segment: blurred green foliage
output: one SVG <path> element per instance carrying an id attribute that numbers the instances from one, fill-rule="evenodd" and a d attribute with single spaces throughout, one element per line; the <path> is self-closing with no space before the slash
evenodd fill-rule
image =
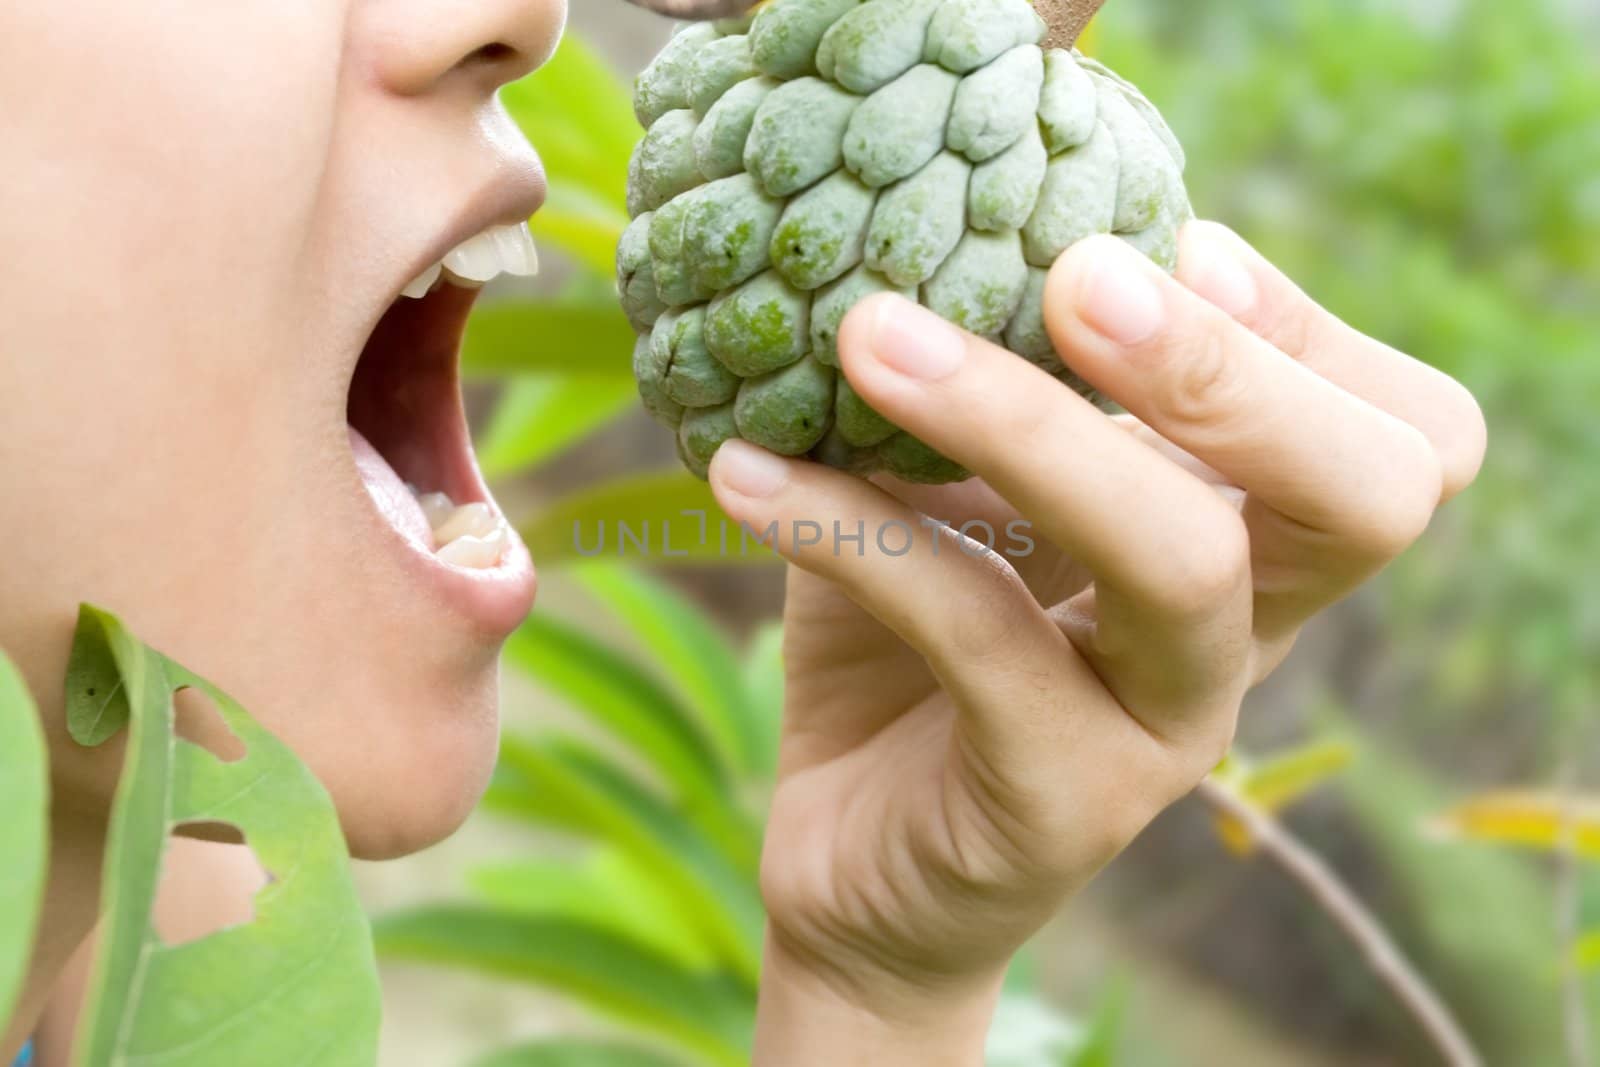
<path id="1" fill-rule="evenodd" d="M 1512 700 L 1530 693 L 1560 709 L 1570 725 L 1594 714 L 1600 695 L 1600 476 L 1600 27 L 1547 0 L 1461 0 L 1429 4 L 1397 0 L 1252 0 L 1224 5 L 1178 5 L 1155 0 L 1116 0 L 1097 43 L 1104 58 L 1159 100 L 1190 152 L 1190 184 L 1201 211 L 1232 224 L 1320 300 L 1353 325 L 1457 376 L 1471 387 L 1487 411 L 1494 441 L 1482 479 L 1449 515 L 1451 530 L 1397 567 L 1391 584 L 1395 642 L 1409 646 L 1409 666 L 1428 675 L 1419 689 L 1454 718 L 1465 701 L 1497 716 Z M 1546 756 L 1565 744 L 1565 735 L 1548 731 Z"/>
<path id="2" fill-rule="evenodd" d="M 1116 0 L 1102 20 L 1095 50 L 1161 105 L 1190 152 L 1189 178 L 1198 210 L 1232 225 L 1343 319 L 1465 381 L 1486 409 L 1492 445 L 1480 482 L 1446 511 L 1428 541 L 1389 571 L 1344 675 L 1327 679 L 1342 729 L 1368 735 L 1343 790 L 1384 889 L 1378 904 L 1460 1012 L 1492 1062 L 1551 1063 L 1563 1060 L 1558 984 L 1562 946 L 1549 880 L 1535 861 L 1478 848 L 1421 842 L 1418 827 L 1461 793 L 1463 772 L 1509 776 L 1514 784 L 1553 781 L 1564 764 L 1594 780 L 1600 679 L 1600 365 L 1600 10 L 1549 1 L 1243 0 L 1225 5 L 1179 5 L 1156 0 Z M 1590 926 L 1600 917 L 1600 892 L 1590 876 L 1583 891 Z M 1600 991 L 1589 989 L 1588 1011 L 1600 1020 Z"/>
<path id="3" fill-rule="evenodd" d="M 355 893 L 346 845 L 331 796 L 297 756 L 219 688 L 137 639 L 116 616 L 84 603 L 80 610 L 63 688 L 68 732 L 77 744 L 90 748 L 119 740 L 123 762 L 108 817 L 92 958 L 78 995 L 72 1061 L 80 1067 L 103 1067 L 138 1062 L 157 1067 L 302 1063 L 355 1067 L 376 1061 L 381 995 L 369 926 Z M 0 896 L 0 1035 L 7 1035 L 18 988 L 38 944 L 56 933 L 47 923 L 37 931 L 47 874 L 48 758 L 38 711 L 20 674 L 0 652 Z M 168 943 L 156 928 L 156 904 L 169 838 L 196 827 L 232 827 L 251 849 L 270 882 L 253 896 L 253 918 L 186 942 Z M 229 760 L 179 735 L 175 695 L 185 689 L 202 695 L 243 752 Z"/>
<path id="4" fill-rule="evenodd" d="M 467 902 L 427 906 L 383 917 L 375 924 L 379 950 L 389 957 L 462 967 L 564 994 L 616 1025 L 640 1044 L 548 1042 L 493 1053 L 477 1067 L 554 1064 L 588 1067 L 654 1063 L 652 1047 L 675 1063 L 727 1067 L 748 1062 L 764 927 L 757 877 L 762 820 L 775 766 L 783 694 L 781 648 L 775 627 L 759 632 L 741 657 L 700 609 L 658 581 L 615 563 L 586 563 L 562 571 L 607 613 L 608 640 L 569 623 L 535 617 L 508 644 L 507 660 L 579 713 L 578 724 L 530 735 L 509 733 L 484 808 L 494 815 L 562 840 L 549 854 L 488 863 L 469 870 Z M 1010 999 L 995 1067 L 1086 1067 L 1110 1064 L 1122 1001 L 1113 997 L 1092 1027 L 1078 1028 L 1023 994 Z"/>
<path id="5" fill-rule="evenodd" d="M 1380 872 L 1380 909 L 1461 1011 L 1493 1062 L 1548 1063 L 1560 1057 L 1557 938 L 1547 882 L 1524 856 L 1420 841 L 1418 826 L 1465 791 L 1445 780 L 1466 765 L 1533 783 L 1593 751 L 1600 686 L 1600 418 L 1600 13 L 1550 0 L 1244 0 L 1218 5 L 1116 0 L 1099 20 L 1091 48 L 1161 105 L 1189 151 L 1191 189 L 1200 212 L 1231 224 L 1346 321 L 1463 379 L 1480 399 L 1492 424 L 1492 451 L 1479 485 L 1448 510 L 1426 545 L 1390 570 L 1347 673 L 1327 679 L 1340 733 L 1360 740 L 1342 783 L 1348 813 Z M 753 869 L 758 798 L 770 759 L 778 673 L 771 634 L 745 668 L 709 626 L 660 609 L 672 594 L 622 570 L 588 567 L 586 582 L 609 582 L 617 618 L 655 627 L 645 667 L 563 622 L 530 623 L 513 648 L 513 662 L 576 704 L 628 755 L 614 757 L 573 736 L 509 739 L 490 808 L 591 842 L 581 864 L 529 859 L 473 872 L 474 904 L 420 913 L 389 925 L 391 947 L 547 982 L 710 1063 L 737 1054 L 740 1037 L 720 1012 L 752 992 L 757 906 L 732 881 Z M 629 332 L 608 291 L 628 153 L 637 134 L 624 88 L 583 42 L 569 38 L 554 63 L 506 97 L 551 166 L 552 195 L 534 230 L 566 253 L 577 278 L 559 296 L 486 307 L 468 333 L 467 368 L 505 385 L 484 441 L 485 464 L 499 478 L 525 477 L 632 409 Z M 682 985 L 708 1005 L 696 1023 L 641 1014 L 592 984 L 601 977 L 553 973 L 502 951 L 519 933 L 472 927 L 485 913 L 599 929 L 609 945 L 706 978 Z M 555 501 L 522 527 L 543 562 L 572 560 L 573 522 L 639 520 L 709 506 L 705 487 L 677 471 L 664 437 L 658 470 L 628 472 Z M 1273 797 L 1279 768 L 1293 769 L 1286 801 L 1351 761 L 1350 748 L 1323 743 L 1234 773 L 1255 773 Z M 472 934 L 500 952 L 477 956 L 449 942 Z M 1591 926 L 1600 897 L 1586 888 Z M 1351 1010 L 1384 1013 L 1357 997 Z"/>
<path id="6" fill-rule="evenodd" d="M 645 655 L 642 665 L 608 641 L 564 621 L 534 617 L 508 643 L 507 659 L 583 715 L 585 731 L 561 728 L 536 735 L 508 734 L 485 807 L 498 816 L 579 842 L 579 853 L 490 864 L 470 872 L 471 903 L 422 908 L 378 921 L 378 944 L 386 955 L 461 965 L 558 991 L 674 1052 L 681 1062 L 730 1066 L 746 1062 L 765 921 L 756 887 L 761 801 L 772 773 L 781 701 L 781 675 L 774 641 L 756 641 L 746 662 L 698 609 L 654 580 L 614 564 L 589 563 L 566 569 Z"/>
<path id="7" fill-rule="evenodd" d="M 18 670 L 0 650 L 0 809 L 8 813 L 0 826 L 0 866 L 7 874 L 0 882 L 0 1020 L 9 1020 L 25 979 L 37 920 L 42 906 L 46 874 L 48 819 L 48 791 L 45 741 L 34 702 Z"/>

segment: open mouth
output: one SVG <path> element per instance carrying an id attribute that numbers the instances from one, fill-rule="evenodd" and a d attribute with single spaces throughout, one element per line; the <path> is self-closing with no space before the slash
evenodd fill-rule
<path id="1" fill-rule="evenodd" d="M 417 278 L 379 320 L 356 365 L 346 403 L 350 442 L 364 486 L 384 517 L 412 545 L 453 570 L 490 571 L 503 567 L 521 546 L 484 485 L 473 454 L 459 383 L 459 352 L 467 319 L 481 286 L 502 274 L 527 277 L 537 273 L 537 257 L 526 224 L 493 227 L 463 243 Z"/>

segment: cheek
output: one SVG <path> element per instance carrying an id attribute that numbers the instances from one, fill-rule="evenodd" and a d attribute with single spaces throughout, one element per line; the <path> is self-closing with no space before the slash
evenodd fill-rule
<path id="1" fill-rule="evenodd" d="M 439 607 L 403 587 L 352 538 L 371 518 L 350 462 L 328 323 L 309 313 L 333 283 L 317 265 L 331 149 L 337 126 L 346 0 L 178 0 L 163 4 L 0 3 L 0 98 L 51 102 L 50 106 L 0 109 L 0 318 L 0 499 L 27 501 L 27 519 L 12 528 L 0 574 L 0 646 L 18 650 L 37 692 L 58 692 L 76 603 L 91 600 L 121 614 L 141 637 L 224 687 L 297 751 L 329 785 L 358 854 L 377 856 L 406 852 L 443 837 L 466 816 L 491 772 L 497 743 L 495 647 L 476 635 L 439 635 Z M 115 764 L 52 736 L 58 783 L 87 803 L 104 806 Z"/>
<path id="2" fill-rule="evenodd" d="M 30 294 L 21 315 L 25 338 L 52 347 L 56 363 L 91 372 L 112 351 L 139 359 L 158 381 L 160 364 L 183 356 L 223 363 L 229 359 L 228 339 L 248 336 L 276 319 L 284 303 L 281 282 L 295 275 L 335 114 L 340 48 L 340 0 L 245 0 L 223 4 L 179 1 L 152 12 L 147 5 L 17 4 L 0 13 L 0 93 L 5 99 L 48 101 L 47 107 L 8 108 L 0 117 L 7 164 L 0 172 L 0 204 L 29 206 L 0 212 L 0 275 L 5 292 Z"/>

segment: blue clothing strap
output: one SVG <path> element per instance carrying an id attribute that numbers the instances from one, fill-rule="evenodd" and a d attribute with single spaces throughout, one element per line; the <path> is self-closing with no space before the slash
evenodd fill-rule
<path id="1" fill-rule="evenodd" d="M 31 1041 L 25 1045 L 14 1062 L 14 1067 L 29 1067 L 33 1062 L 32 1045 Z"/>

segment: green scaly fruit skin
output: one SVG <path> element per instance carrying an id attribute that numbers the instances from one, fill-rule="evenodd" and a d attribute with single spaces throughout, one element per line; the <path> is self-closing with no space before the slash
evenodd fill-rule
<path id="1" fill-rule="evenodd" d="M 718 446 L 733 437 L 865 475 L 884 469 L 906 480 L 935 484 L 962 480 L 967 472 L 871 409 L 838 372 L 837 330 L 849 308 L 874 293 L 896 292 L 1005 347 L 1092 399 L 1094 395 L 1057 358 L 1044 326 L 1042 304 L 1047 268 L 1072 244 L 1094 234 L 1117 233 L 1170 272 L 1175 266 L 1178 230 L 1192 215 L 1183 181 L 1184 152 L 1157 111 L 1134 87 L 1076 51 L 1041 49 L 1046 28 L 1027 0 L 773 0 L 752 16 L 682 28 L 636 83 L 636 113 L 647 131 L 635 154 L 629 177 L 630 224 L 617 251 L 621 303 L 641 338 L 634 362 L 642 399 L 653 416 L 678 432 L 678 455 L 702 478 Z"/>

